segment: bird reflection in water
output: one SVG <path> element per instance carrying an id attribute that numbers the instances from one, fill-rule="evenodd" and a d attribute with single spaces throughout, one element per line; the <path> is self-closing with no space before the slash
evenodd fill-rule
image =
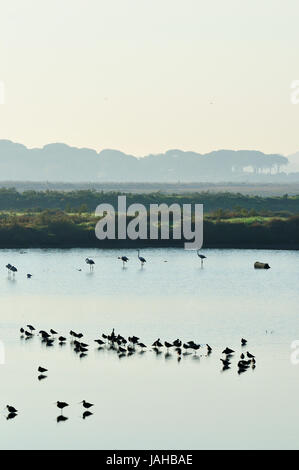
<path id="1" fill-rule="evenodd" d="M 41 381 L 47 378 L 47 376 L 42 374 L 41 373 L 38 377 L 38 380 Z"/>
<path id="2" fill-rule="evenodd" d="M 61 414 L 62 415 L 57 416 L 56 420 L 57 422 L 58 423 L 67 421 L 69 418 Z"/>

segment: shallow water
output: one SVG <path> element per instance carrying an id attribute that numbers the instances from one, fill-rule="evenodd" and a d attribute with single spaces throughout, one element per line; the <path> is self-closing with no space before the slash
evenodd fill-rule
<path id="1" fill-rule="evenodd" d="M 298 296 L 298 275 L 299 253 L 294 251 L 232 250 L 206 250 L 207 259 L 202 270 L 196 253 L 177 249 L 147 249 L 142 252 L 148 263 L 141 269 L 135 251 L 128 250 L 124 254 L 114 250 L 45 250 L 31 249 L 22 254 L 19 250 L 0 250 L 1 267 L 1 321 L 0 338 L 5 347 L 5 364 L 0 366 L 0 449 L 146 449 L 299 448 L 299 408 L 297 402 L 299 390 L 299 365 L 293 365 L 290 360 L 292 341 L 299 339 Z M 187 355 L 178 363 L 176 353 L 157 355 L 149 348 L 145 353 L 119 359 L 114 351 L 96 349 L 92 340 L 113 329 L 125 336 L 136 334 L 148 346 L 157 338 L 172 341 L 178 337 L 185 341 L 194 340 L 202 344 L 209 343 L 213 348 L 212 354 L 206 358 L 204 347 L 197 356 Z M 84 332 L 84 341 L 91 345 L 88 356 L 80 360 L 69 344 L 47 348 L 37 336 L 30 340 L 20 339 L 19 328 L 30 323 L 38 329 L 54 329 L 67 338 L 70 329 Z M 241 350 L 240 337 L 248 338 L 248 349 L 257 356 L 257 368 L 238 376 L 236 364 Z M 227 345 L 236 350 L 231 369 L 222 373 L 220 361 L 221 352 Z M 58 399 L 70 404 L 63 414 L 69 418 L 64 424 L 55 422 L 59 413 L 54 404 Z M 82 406 L 77 403 L 84 399 L 95 404 L 92 417 L 82 420 Z M 6 420 L 5 404 L 14 405 L 20 412 L 14 420 Z M 270 263 L 271 270 L 253 270 L 253 263 L 258 260 Z M 49 368 L 47 379 L 38 382 L 38 365 Z M 18 274 L 8 277 L 4 266 L 9 262 L 17 266 Z M 84 261 L 87 256 L 96 260 L 95 270 L 91 273 Z M 131 259 L 125 269 L 116 257 L 125 254 Z M 25 277 L 28 272 L 33 274 L 32 280 Z"/>

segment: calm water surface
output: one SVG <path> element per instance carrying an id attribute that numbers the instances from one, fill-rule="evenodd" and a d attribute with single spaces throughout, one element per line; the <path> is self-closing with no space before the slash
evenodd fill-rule
<path id="1" fill-rule="evenodd" d="M 42 250 L 32 249 L 23 254 L 18 250 L 0 250 L 1 327 L 0 338 L 5 347 L 5 364 L 0 366 L 0 449 L 7 449 L 143 449 L 299 448 L 299 366 L 292 365 L 290 359 L 292 341 L 299 339 L 298 294 L 299 253 L 294 251 L 206 250 L 207 259 L 202 270 L 196 253 L 177 249 L 147 249 L 141 253 L 148 261 L 144 268 L 140 268 L 136 251 L 128 250 L 124 253 L 113 250 Z M 185 341 L 193 339 L 201 344 L 208 343 L 214 348 L 210 357 L 187 355 L 178 364 L 176 354 L 158 356 L 151 350 L 121 359 L 112 351 L 96 349 L 92 340 L 113 329 L 125 336 L 136 334 L 148 346 L 157 338 L 172 341 L 178 337 Z M 81 360 L 73 351 L 69 343 L 64 346 L 45 347 L 37 336 L 27 341 L 20 338 L 19 327 L 32 323 L 38 330 L 53 328 L 68 337 L 69 329 L 84 332 L 84 341 L 91 345 L 89 354 Z M 241 350 L 240 337 L 248 338 L 248 350 L 256 355 L 257 367 L 241 375 L 237 374 L 236 364 Z M 228 345 L 237 351 L 230 370 L 222 372 L 220 362 L 221 352 Z M 62 424 L 55 421 L 59 413 L 54 404 L 58 400 L 70 403 L 64 414 L 70 419 Z M 95 404 L 93 416 L 82 420 L 82 406 L 77 403 L 84 399 Z M 21 411 L 14 420 L 6 421 L 6 404 L 15 405 Z M 37 368 L 40 364 L 49 369 L 47 380 L 38 381 Z M 252 269 L 256 260 L 268 262 L 272 268 L 267 271 Z M 9 262 L 17 266 L 18 272 L 15 278 L 7 276 L 5 265 Z M 91 274 L 84 261 L 88 255 L 97 263 Z M 116 257 L 125 253 L 130 259 L 126 270 Z M 30 281 L 26 277 L 27 272 L 34 274 Z"/>

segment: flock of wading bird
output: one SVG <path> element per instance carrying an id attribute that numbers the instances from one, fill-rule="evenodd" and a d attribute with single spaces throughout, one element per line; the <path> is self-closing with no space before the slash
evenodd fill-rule
<path id="1" fill-rule="evenodd" d="M 14 277 L 17 271 L 18 273 L 18 269 L 13 265 L 9 263 L 5 266 L 8 272 L 8 277 L 12 273 Z M 95 265 L 95 261 L 94 260 L 90 258 L 86 258 L 85 261 L 88 266 L 89 266 L 91 272 L 93 270 Z M 140 250 L 137 250 L 138 255 L 137 256 L 139 261 L 141 265 L 142 268 L 146 262 L 146 260 L 144 257 L 140 256 Z M 125 267 L 129 260 L 130 259 L 126 256 L 119 256 L 118 259 L 122 261 L 123 267 Z M 205 255 L 199 253 L 199 250 L 197 250 L 197 255 L 200 259 L 201 261 L 201 265 L 203 268 L 203 260 L 207 258 Z M 26 275 L 28 279 L 29 279 L 33 278 L 31 273 L 27 273 Z M 83 271 L 80 269 L 78 269 L 78 271 Z M 23 254 L 27 252 L 21 252 Z"/>
<path id="2" fill-rule="evenodd" d="M 18 273 L 18 269 L 13 265 L 9 263 L 5 266 L 8 271 L 8 277 L 12 273 L 14 277 L 17 271 Z M 254 268 L 257 269 L 270 269 L 270 267 L 268 263 L 255 262 L 254 264 Z M 88 266 L 89 266 L 91 272 L 92 271 L 93 271 L 95 263 L 95 261 L 94 260 L 90 258 L 86 258 L 85 261 Z M 127 263 L 128 263 L 129 259 L 128 257 L 123 255 L 124 256 L 119 256 L 118 259 L 122 261 L 123 267 L 124 269 Z M 140 250 L 137 250 L 138 255 L 137 256 L 139 261 L 141 265 L 142 268 L 146 262 L 146 260 L 144 257 L 140 256 Z M 197 255 L 199 258 L 201 262 L 201 267 L 203 267 L 203 263 L 204 261 L 207 257 L 199 252 L 201 251 L 197 249 Z M 29 279 L 33 278 L 31 273 L 27 273 L 27 278 Z M 21 251 L 22 255 L 23 254 L 27 252 Z M 78 271 L 82 271 L 82 269 L 78 269 Z M 163 262 L 167 262 L 166 260 Z"/>
<path id="3" fill-rule="evenodd" d="M 113 327 L 111 334 L 102 334 L 102 337 L 93 341 L 97 343 L 97 349 L 100 350 L 105 348 L 111 351 L 115 351 L 120 359 L 124 357 L 129 357 L 136 353 L 143 354 L 148 348 L 137 336 L 133 336 L 126 338 L 119 334 L 116 335 Z M 212 353 L 212 347 L 208 344 L 197 344 L 193 340 L 183 343 L 179 338 L 172 342 L 164 341 L 164 345 L 159 338 L 150 346 L 152 351 L 159 355 L 166 350 L 165 359 L 171 356 L 170 349 L 176 353 L 178 363 L 183 357 L 193 353 L 195 357 L 200 349 L 205 352 L 201 355 L 208 356 Z M 69 341 L 75 352 L 81 358 L 86 357 L 89 351 L 89 344 L 82 341 L 84 335 L 71 330 L 69 333 L 71 340 Z M 53 347 L 56 340 L 61 347 L 66 344 L 67 338 L 58 334 L 53 328 L 48 331 L 40 330 L 38 334 L 42 342 L 48 347 Z M 245 355 L 243 351 L 237 364 L 238 374 L 246 372 L 250 368 L 255 370 L 256 364 L 255 356 L 247 351 Z M 227 346 L 222 352 L 223 357 L 219 359 L 222 363 L 222 371 L 229 370 L 235 351 Z M 26 329 L 20 327 L 21 338 L 28 340 L 35 336 L 36 330 L 34 326 L 28 324 Z M 63 416 L 63 409 L 69 406 L 68 402 L 58 401 L 54 404 L 61 410 L 61 414 L 57 418 L 57 422 L 66 421 L 67 417 Z M 87 410 L 95 405 L 83 400 L 82 405 L 85 410 L 82 417 L 84 419 L 94 414 Z M 40 366 L 37 369 L 39 381 L 46 379 L 48 370 L 47 368 Z M 17 409 L 11 405 L 7 405 L 8 414 L 7 419 L 14 419 L 18 414 Z M 17 268 L 9 263 L 6 266 L 9 274 L 18 272 Z M 92 271 L 96 263 L 91 258 L 86 258 L 85 261 Z M 145 258 L 140 255 L 140 250 L 138 250 L 138 258 L 142 267 L 146 262 Z M 130 259 L 126 256 L 117 257 L 123 262 L 123 268 Z M 207 258 L 197 250 L 197 254 L 201 261 L 201 266 L 203 266 L 203 260 Z M 245 347 L 247 343 L 247 339 L 241 338 L 241 346 Z M 30 279 L 33 275 L 28 273 L 26 278 Z"/>
<path id="4" fill-rule="evenodd" d="M 120 334 L 116 334 L 114 327 L 110 334 L 102 334 L 100 338 L 93 340 L 97 345 L 97 349 L 101 350 L 105 349 L 116 353 L 120 359 L 124 357 L 129 357 L 137 353 L 143 354 L 148 350 L 153 351 L 156 355 L 165 354 L 165 358 L 169 358 L 172 355 L 170 351 L 174 351 L 177 357 L 177 361 L 180 362 L 183 356 L 193 355 L 197 358 L 198 350 L 202 351 L 202 356 L 209 356 L 212 352 L 212 347 L 208 344 L 199 344 L 192 341 L 182 342 L 179 338 L 172 342 L 164 341 L 164 343 L 158 338 L 149 348 L 136 336 L 130 336 L 126 338 Z M 29 340 L 35 336 L 39 336 L 43 344 L 47 347 L 53 347 L 56 341 L 61 346 L 69 342 L 74 351 L 81 358 L 87 357 L 90 345 L 83 341 L 84 334 L 70 330 L 68 339 L 60 334 L 52 328 L 48 332 L 44 330 L 37 331 L 34 326 L 27 324 L 26 329 L 22 327 L 20 331 L 22 339 Z M 255 370 L 256 364 L 255 356 L 247 351 L 241 353 L 237 366 L 238 375 L 245 372 L 250 368 Z M 220 360 L 222 364 L 222 371 L 230 370 L 231 366 L 231 362 L 235 352 L 232 348 L 226 347 L 222 352 L 222 356 Z M 68 402 L 58 401 L 54 404 L 61 410 L 61 414 L 57 418 L 57 422 L 65 421 L 69 418 L 63 416 L 63 409 L 69 406 Z M 95 405 L 83 400 L 82 404 L 85 410 L 82 417 L 85 419 L 93 414 L 88 410 Z M 37 370 L 39 381 L 46 379 L 48 371 L 46 367 L 39 366 Z M 8 419 L 16 417 L 18 412 L 13 406 L 7 406 L 9 413 Z M 247 344 L 247 339 L 241 338 L 241 348 L 245 348 Z"/>

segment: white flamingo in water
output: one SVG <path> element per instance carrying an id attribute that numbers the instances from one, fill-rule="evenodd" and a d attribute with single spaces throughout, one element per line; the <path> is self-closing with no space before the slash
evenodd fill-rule
<path id="1" fill-rule="evenodd" d="M 199 253 L 199 250 L 197 250 L 197 254 L 198 256 L 201 260 L 201 267 L 203 267 L 203 260 L 207 258 L 206 256 Z"/>
<path id="2" fill-rule="evenodd" d="M 93 270 L 93 268 L 95 264 L 95 263 L 92 259 L 86 258 L 85 262 L 90 266 L 90 270 Z"/>
<path id="3" fill-rule="evenodd" d="M 138 258 L 141 263 L 141 267 L 142 266 L 146 263 L 145 257 L 144 259 L 141 255 L 140 257 L 140 250 L 138 250 Z"/>

